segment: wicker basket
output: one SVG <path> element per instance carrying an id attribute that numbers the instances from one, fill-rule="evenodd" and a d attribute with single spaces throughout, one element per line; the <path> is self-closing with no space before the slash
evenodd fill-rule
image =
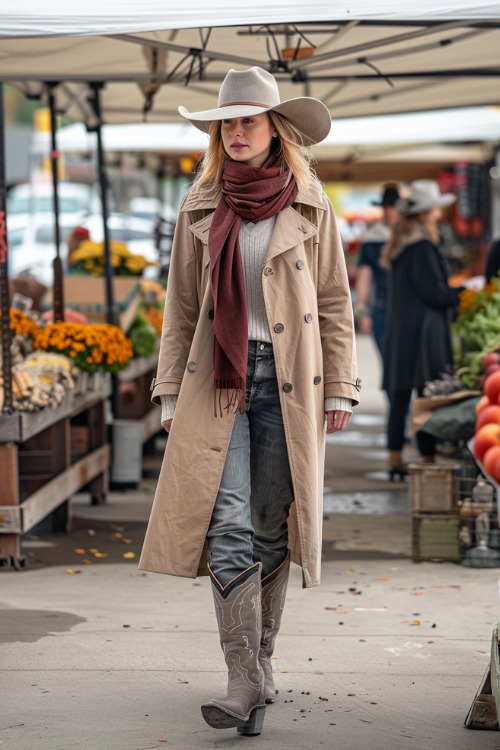
<path id="1" fill-rule="evenodd" d="M 458 515 L 453 514 L 417 514 L 412 517 L 412 560 L 416 562 L 426 561 L 444 561 L 459 562 L 461 558 L 458 536 L 459 524 Z"/>
<path id="2" fill-rule="evenodd" d="M 457 506 L 459 495 L 459 485 L 458 466 L 448 466 L 437 464 L 411 464 L 408 468 L 410 481 L 409 485 L 411 509 L 413 513 L 441 513 L 453 511 Z"/>

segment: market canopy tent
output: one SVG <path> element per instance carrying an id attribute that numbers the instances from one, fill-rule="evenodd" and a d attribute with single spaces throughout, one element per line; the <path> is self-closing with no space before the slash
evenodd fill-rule
<path id="1" fill-rule="evenodd" d="M 461 2 L 459 7 L 451 0 L 420 0 L 419 3 L 389 0 L 379 0 L 374 7 L 373 0 L 351 0 L 340 8 L 331 0 L 311 0 L 307 5 L 307 19 L 305 15 L 303 0 L 254 0 L 251 5 L 231 3 L 224 0 L 186 0 L 176 8 L 163 0 L 142 0 L 140 4 L 132 0 L 121 0 L 118 13 L 116 0 L 88 0 L 83 4 L 76 4 L 69 0 L 54 0 L 49 4 L 40 4 L 39 0 L 3 0 L 2 4 L 0 37 L 94 35 L 97 27 L 100 34 L 123 33 L 134 31 L 173 29 L 188 27 L 239 25 L 258 22 L 262 24 L 283 22 L 284 17 L 290 22 L 307 20 L 313 22 L 335 17 L 342 21 L 363 18 L 383 20 L 408 19 L 442 20 L 459 18 L 480 19 L 498 18 L 500 14 L 498 3 L 492 0 L 480 2 Z"/>
<path id="2" fill-rule="evenodd" d="M 107 122 L 167 121 L 178 120 L 177 106 L 182 103 L 189 110 L 212 108 L 221 82 L 228 69 L 258 65 L 272 71 L 279 81 L 282 98 L 313 95 L 326 103 L 334 118 L 499 103 L 498 80 L 500 73 L 500 5 L 464 3 L 459 8 L 450 2 L 386 3 L 350 2 L 348 8 L 337 8 L 330 2 L 314 0 L 304 8 L 303 1 L 278 0 L 271 4 L 235 9 L 227 0 L 206 4 L 200 0 L 187 0 L 179 10 L 166 9 L 165 2 L 121 3 L 118 15 L 113 0 L 89 0 L 85 8 L 71 9 L 61 2 L 51 9 L 41 8 L 32 0 L 4 0 L 0 14 L 0 80 L 12 82 L 29 96 L 43 95 L 45 82 L 58 82 L 58 107 L 70 118 L 92 124 L 96 118 L 88 100 L 88 84 L 106 82 L 101 94 L 102 115 Z"/>

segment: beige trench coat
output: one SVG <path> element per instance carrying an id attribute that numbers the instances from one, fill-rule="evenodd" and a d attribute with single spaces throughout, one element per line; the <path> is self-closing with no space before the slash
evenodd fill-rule
<path id="1" fill-rule="evenodd" d="M 333 210 L 319 183 L 315 182 L 307 192 L 299 192 L 296 203 L 278 214 L 262 276 L 265 304 L 273 345 L 295 499 L 288 518 L 290 559 L 302 567 L 304 587 L 318 585 L 320 578 L 325 428 L 324 397 L 348 397 L 356 404 L 361 383 L 357 376 L 352 309 L 344 256 Z M 161 394 L 179 394 L 139 565 L 142 570 L 193 578 L 206 572 L 206 537 L 225 461 L 235 414 L 214 417 L 212 299 L 209 271 L 208 236 L 216 202 L 203 200 L 193 188 L 181 208 L 174 239 L 157 376 L 152 382 L 152 399 L 159 404 Z"/>

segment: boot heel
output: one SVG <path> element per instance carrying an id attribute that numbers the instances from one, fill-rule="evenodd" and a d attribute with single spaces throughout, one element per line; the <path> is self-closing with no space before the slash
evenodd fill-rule
<path id="1" fill-rule="evenodd" d="M 261 734 L 266 709 L 266 705 L 259 705 L 253 709 L 247 722 L 237 728 L 237 734 L 244 736 L 256 736 Z"/>

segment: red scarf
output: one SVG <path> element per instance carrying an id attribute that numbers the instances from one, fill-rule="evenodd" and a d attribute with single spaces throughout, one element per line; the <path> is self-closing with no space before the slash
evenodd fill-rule
<path id="1" fill-rule="evenodd" d="M 214 364 L 214 378 L 215 394 L 219 393 L 219 413 L 221 413 L 220 398 L 222 389 L 229 391 L 227 407 L 236 406 L 243 414 L 248 352 L 248 322 L 246 297 L 238 237 L 242 219 L 255 222 L 270 218 L 294 203 L 298 190 L 295 179 L 289 172 L 280 171 L 276 157 L 272 154 L 261 168 L 253 167 L 227 159 L 222 178 L 222 197 L 218 204 L 213 217 L 208 242 L 211 267 L 211 278 L 214 306 L 213 324 L 215 339 Z"/>

